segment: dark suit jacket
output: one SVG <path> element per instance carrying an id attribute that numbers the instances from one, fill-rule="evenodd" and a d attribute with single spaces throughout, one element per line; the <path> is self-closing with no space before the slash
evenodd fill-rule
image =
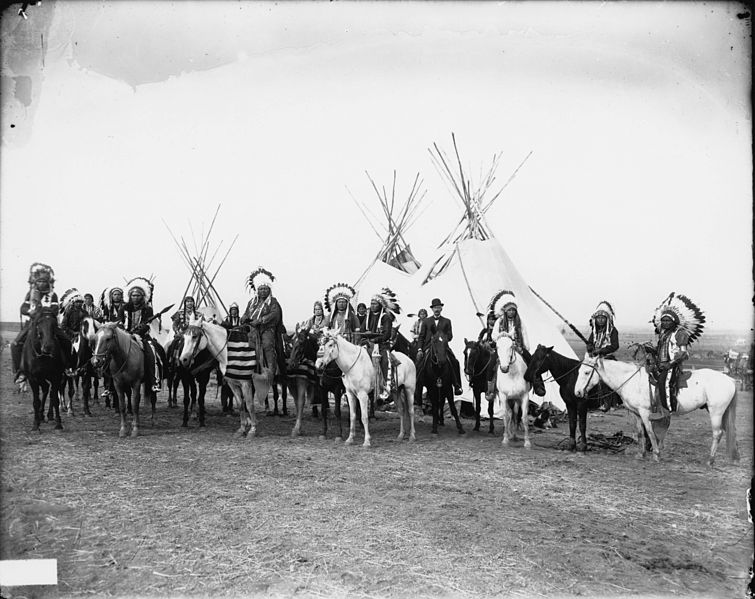
<path id="1" fill-rule="evenodd" d="M 452 324 L 450 320 L 441 315 L 438 320 L 437 326 L 434 317 L 429 317 L 423 320 L 419 337 L 420 341 L 420 345 L 425 351 L 429 346 L 434 334 L 438 331 L 444 333 L 449 342 L 453 339 Z"/>

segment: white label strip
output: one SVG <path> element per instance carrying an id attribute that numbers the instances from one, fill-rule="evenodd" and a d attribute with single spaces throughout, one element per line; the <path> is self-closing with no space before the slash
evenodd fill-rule
<path id="1" fill-rule="evenodd" d="M 57 585 L 57 559 L 30 559 L 28 560 L 0 560 L 0 585 L 5 586 Z"/>

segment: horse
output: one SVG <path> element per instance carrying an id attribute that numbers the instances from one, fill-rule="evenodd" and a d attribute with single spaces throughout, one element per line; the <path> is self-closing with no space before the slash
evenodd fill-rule
<path id="1" fill-rule="evenodd" d="M 427 389 L 431 400 L 433 421 L 431 434 L 438 435 L 438 425 L 441 419 L 446 400 L 448 400 L 450 411 L 456 422 L 458 434 L 465 434 L 454 402 L 453 387 L 453 376 L 451 363 L 448 357 L 448 341 L 442 332 L 436 332 L 432 338 L 429 346 L 420 364 L 419 369 L 422 373 L 420 380 Z"/>
<path id="2" fill-rule="evenodd" d="M 504 430 L 502 445 L 507 446 L 512 439 L 517 440 L 515 429 L 516 425 L 515 419 L 520 414 L 524 437 L 524 449 L 531 449 L 528 427 L 529 395 L 532 386 L 525 378 L 526 364 L 521 354 L 516 350 L 513 340 L 505 335 L 496 340 L 496 348 L 498 359 L 498 370 L 496 384 L 497 392 L 502 402 L 504 409 Z"/>
<path id="3" fill-rule="evenodd" d="M 194 358 L 200 351 L 207 349 L 212 357 L 217 362 L 225 383 L 232 391 L 239 404 L 240 426 L 236 433 L 237 437 L 246 435 L 249 440 L 256 436 L 256 415 L 254 401 L 255 395 L 262 404 L 269 391 L 270 382 L 265 374 L 259 375 L 255 373 L 256 361 L 256 349 L 249 343 L 246 329 L 242 327 L 228 331 L 222 326 L 209 322 L 191 319 L 184 336 L 184 346 L 180 359 L 184 366 L 189 366 Z"/>
<path id="4" fill-rule="evenodd" d="M 90 315 L 82 320 L 79 332 L 79 346 L 77 354 L 77 371 L 81 378 L 82 393 L 84 402 L 84 414 L 88 416 L 92 415 L 90 411 L 89 404 L 91 399 L 98 400 L 99 392 L 99 378 L 96 370 L 91 363 L 92 351 L 95 342 L 96 326 L 94 320 Z"/>
<path id="5" fill-rule="evenodd" d="M 26 376 L 33 393 L 34 423 L 32 430 L 38 432 L 40 423 L 44 421 L 44 403 L 49 391 L 50 397 L 50 406 L 55 418 L 55 430 L 63 429 L 60 416 L 59 403 L 60 384 L 64 373 L 66 362 L 65 352 L 57 337 L 57 318 L 53 311 L 42 307 L 31 317 L 29 330 L 22 348 L 20 369 Z M 43 393 L 40 401 L 40 389 Z"/>
<path id="6" fill-rule="evenodd" d="M 529 381 L 534 374 L 541 375 L 546 371 L 550 372 L 551 376 L 559 385 L 559 392 L 567 408 L 569 423 L 569 441 L 568 450 L 582 452 L 587 450 L 586 429 L 587 414 L 592 400 L 586 396 L 578 397 L 575 393 L 575 387 L 581 362 L 578 360 L 566 357 L 554 351 L 552 347 L 539 345 L 533 354 L 525 375 Z M 578 442 L 576 438 L 577 421 L 579 424 L 580 434 Z"/>
<path id="7" fill-rule="evenodd" d="M 141 386 L 145 385 L 144 396 L 150 396 L 145 381 L 145 357 L 143 348 L 136 338 L 118 327 L 116 323 L 106 323 L 97 327 L 95 338 L 95 348 L 91 361 L 94 366 L 101 369 L 107 366 L 110 373 L 118 402 L 121 420 L 119 434 L 121 438 L 127 436 L 127 403 L 133 398 L 133 419 L 131 431 L 131 437 L 138 437 L 140 423 L 139 412 L 142 391 Z M 154 424 L 155 406 L 154 394 L 151 394 L 152 404 L 151 420 Z"/>
<path id="8" fill-rule="evenodd" d="M 398 330 L 400 325 L 398 325 L 393 328 L 394 333 L 392 337 L 392 343 L 391 347 L 392 351 L 399 352 L 407 356 L 416 364 L 419 347 L 419 343 L 418 338 L 410 341 Z M 416 382 L 414 401 L 414 405 L 423 408 L 423 382 L 418 378 Z"/>
<path id="9" fill-rule="evenodd" d="M 642 459 L 646 452 L 643 436 L 643 429 L 651 443 L 654 461 L 659 462 L 663 438 L 668 421 L 657 437 L 651 422 L 653 391 L 646 366 L 625 362 L 585 356 L 580 367 L 575 389 L 576 397 L 584 397 L 599 379 L 620 395 L 627 410 L 634 415 L 640 450 L 636 458 Z M 726 432 L 727 450 L 730 460 L 739 461 L 735 427 L 737 391 L 735 381 L 722 373 L 711 369 L 701 369 L 680 375 L 680 387 L 678 391 L 676 416 L 702 408 L 708 409 L 712 431 L 712 442 L 708 464 L 713 465 L 717 449 L 722 436 Z"/>
<path id="10" fill-rule="evenodd" d="M 282 402 L 282 415 L 288 416 L 287 401 L 288 394 L 287 381 L 288 379 L 286 371 L 288 358 L 291 353 L 293 340 L 291 336 L 283 332 L 281 336 L 282 340 L 283 355 L 278 357 L 278 370 L 274 376 L 272 389 L 273 395 L 274 409 L 272 413 L 273 416 L 281 415 L 278 408 L 279 397 Z M 279 386 L 280 388 L 280 396 L 279 393 Z"/>
<path id="11" fill-rule="evenodd" d="M 496 353 L 486 344 L 475 341 L 468 341 L 465 337 L 464 362 L 464 370 L 472 390 L 475 406 L 475 424 L 474 431 L 480 431 L 481 396 L 487 393 L 488 383 L 494 373 L 496 364 Z M 494 402 L 488 400 L 489 434 L 494 435 Z"/>
<path id="12" fill-rule="evenodd" d="M 328 402 L 327 392 L 318 392 L 318 378 L 315 366 L 319 346 L 317 334 L 311 332 L 305 327 L 299 328 L 298 325 L 293 340 L 293 344 L 287 367 L 287 374 L 289 383 L 295 396 L 296 421 L 291 433 L 292 438 L 301 435 L 302 417 L 307 400 L 312 404 L 319 401 L 322 409 L 323 428 L 319 440 L 324 440 L 327 434 Z M 340 402 L 336 402 L 335 410 L 339 424 L 339 433 L 342 435 L 340 407 Z"/>
<path id="13" fill-rule="evenodd" d="M 369 429 L 369 393 L 374 390 L 375 368 L 368 352 L 364 347 L 352 344 L 334 330 L 324 329 L 320 344 L 321 355 L 316 360 L 316 368 L 320 369 L 332 362 L 336 363 L 343 373 L 343 381 L 349 403 L 350 415 L 350 433 L 345 445 L 353 444 L 356 430 L 357 408 L 357 399 L 361 412 L 361 418 L 364 429 L 364 447 L 371 447 L 371 440 Z M 393 391 L 396 406 L 400 416 L 400 431 L 397 439 L 403 441 L 407 427 L 409 430 L 409 441 L 415 441 L 414 411 L 413 405 L 416 376 L 415 366 L 411 359 L 400 353 L 393 353 L 399 363 L 396 374 L 397 386 Z M 335 399 L 340 402 L 340 396 Z"/>
<path id="14" fill-rule="evenodd" d="M 180 356 L 184 346 L 184 335 L 175 338 L 171 345 L 171 351 L 174 357 L 172 361 L 170 378 L 174 387 L 173 394 L 173 401 L 176 406 L 176 394 L 178 383 L 182 383 L 183 391 L 183 403 L 184 407 L 182 425 L 183 429 L 188 427 L 189 414 L 197 405 L 197 415 L 200 428 L 204 428 L 206 424 L 205 396 L 210 377 L 216 362 L 206 349 L 197 352 L 190 365 L 184 366 L 179 359 L 175 359 L 176 355 Z M 170 388 L 169 390 L 169 407 L 170 403 Z"/>

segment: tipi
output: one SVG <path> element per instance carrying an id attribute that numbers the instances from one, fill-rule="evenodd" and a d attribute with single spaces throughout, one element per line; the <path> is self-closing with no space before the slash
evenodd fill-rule
<path id="1" fill-rule="evenodd" d="M 377 196 L 383 219 L 376 218 L 366 205 L 362 205 L 351 195 L 358 207 L 381 242 L 380 248 L 370 264 L 354 284 L 357 294 L 354 301 L 369 304 L 370 296 L 387 286 L 401 298 L 415 285 L 411 282 L 422 266 L 413 255 L 409 244 L 406 240 L 406 234 L 419 216 L 426 192 L 423 188 L 423 182 L 418 172 L 415 177 L 410 190 L 404 201 L 397 201 L 396 190 L 396 171 L 394 171 L 390 196 L 384 187 L 380 191 L 368 172 L 366 174 Z M 375 225 L 382 227 L 380 231 Z"/>
<path id="2" fill-rule="evenodd" d="M 475 339 L 484 325 L 489 302 L 498 291 L 505 289 L 513 291 L 516 297 L 520 314 L 527 327 L 532 352 L 538 343 L 554 347 L 559 353 L 572 358 L 576 357 L 552 315 L 540 300 L 536 298 L 486 221 L 485 214 L 515 175 L 516 171 L 498 191 L 490 193 L 495 181 L 495 173 L 500 155 L 495 156 L 489 170 L 477 188 L 473 188 L 462 167 L 455 139 L 452 134 L 456 162 L 452 164 L 436 144 L 430 153 L 439 172 L 462 202 L 464 213 L 456 226 L 438 248 L 437 254 L 427 267 L 417 273 L 414 300 L 429 308 L 432 298 L 440 298 L 445 305 L 443 314 L 452 320 L 454 329 L 453 350 L 459 360 L 463 361 L 464 338 Z M 546 383 L 546 396 L 541 398 L 532 394 L 530 399 L 538 403 L 548 401 L 561 410 L 565 409 L 557 384 L 552 381 Z M 463 398 L 471 402 L 471 391 L 465 389 Z"/>

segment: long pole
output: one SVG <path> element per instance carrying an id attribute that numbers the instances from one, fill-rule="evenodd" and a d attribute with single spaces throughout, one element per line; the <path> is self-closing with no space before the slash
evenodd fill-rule
<path id="1" fill-rule="evenodd" d="M 537 297 L 550 309 L 566 324 L 570 327 L 575 334 L 586 344 L 588 343 L 587 339 L 583 335 L 577 328 L 573 325 L 563 316 L 548 302 L 539 294 L 531 287 L 529 287 L 530 291 Z"/>

